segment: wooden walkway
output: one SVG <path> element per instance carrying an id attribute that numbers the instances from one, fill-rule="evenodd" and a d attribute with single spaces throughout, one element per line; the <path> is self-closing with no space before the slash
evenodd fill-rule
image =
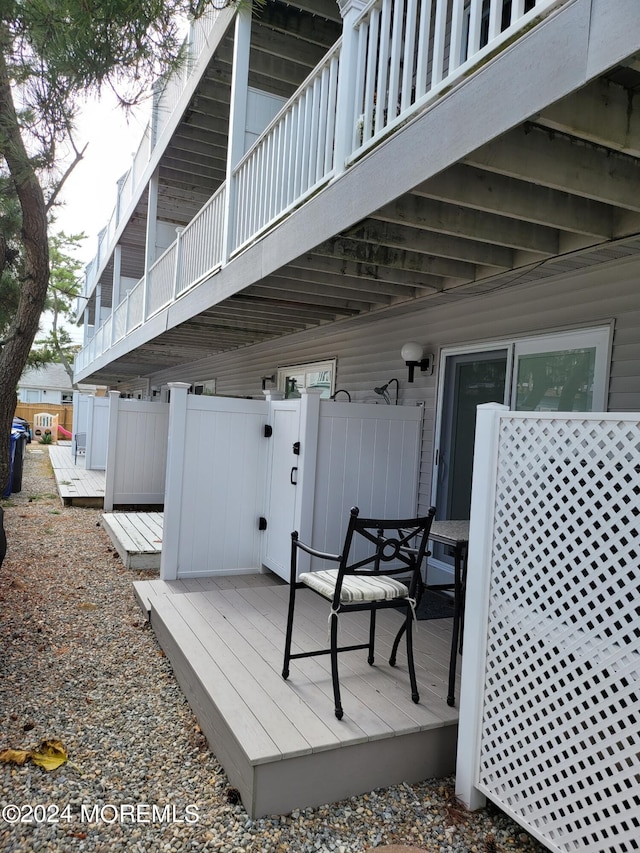
<path id="1" fill-rule="evenodd" d="M 163 529 L 163 512 L 120 512 L 118 513 L 103 513 L 102 518 L 104 528 L 112 541 L 126 568 L 139 569 L 158 570 L 160 565 Z"/>
<path id="2" fill-rule="evenodd" d="M 444 776 L 454 772 L 458 711 L 446 705 L 451 619 L 418 622 L 415 645 L 420 704 L 412 703 L 403 646 L 396 669 L 388 665 L 390 646 L 401 619 L 393 610 L 378 613 L 376 665 L 369 667 L 364 652 L 342 653 L 339 661 L 345 716 L 340 722 L 335 718 L 328 656 L 292 662 L 289 681 L 281 679 L 288 586 L 271 574 L 211 578 L 176 582 L 142 581 L 134 584 L 138 599 L 150 613 L 151 624 L 208 741 L 251 816 L 287 813 L 292 809 L 331 802 L 383 786 Z M 309 591 L 300 591 L 293 641 L 299 651 L 327 644 L 327 611 L 324 601 Z M 348 614 L 340 619 L 343 642 L 363 642 L 367 629 L 365 614 Z"/>
<path id="3" fill-rule="evenodd" d="M 105 489 L 105 472 L 100 470 L 85 470 L 85 456 L 79 454 L 75 464 L 73 459 L 71 444 L 67 442 L 49 446 L 49 455 L 53 469 L 57 488 L 64 505 L 103 506 Z"/>

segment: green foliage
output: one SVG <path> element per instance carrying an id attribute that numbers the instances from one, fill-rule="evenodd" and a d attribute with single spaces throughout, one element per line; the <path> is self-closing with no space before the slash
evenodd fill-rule
<path id="1" fill-rule="evenodd" d="M 62 324 L 65 320 L 73 322 L 75 303 L 81 288 L 81 275 L 83 264 L 74 254 L 85 234 L 67 235 L 62 231 L 49 237 L 50 274 L 48 291 L 44 310 L 50 313 L 52 318 L 52 326 L 47 335 L 36 340 L 27 360 L 28 367 L 41 367 L 53 362 L 61 362 L 72 380 L 72 361 L 79 347 L 73 340 L 69 332 Z"/>
<path id="2" fill-rule="evenodd" d="M 43 434 L 39 440 L 39 443 L 42 444 L 49 445 L 53 443 L 53 441 L 51 433 L 43 433 Z"/>

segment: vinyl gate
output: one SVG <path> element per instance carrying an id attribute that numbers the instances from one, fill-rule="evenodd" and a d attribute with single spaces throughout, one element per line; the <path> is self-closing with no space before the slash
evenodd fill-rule
<path id="1" fill-rule="evenodd" d="M 589 853 L 628 853 L 639 850 L 640 821 L 640 421 L 637 414 L 587 414 L 515 413 L 491 403 L 478 409 L 472 506 L 458 752 L 457 793 L 469 806 L 478 807 L 486 795 L 552 851 Z"/>

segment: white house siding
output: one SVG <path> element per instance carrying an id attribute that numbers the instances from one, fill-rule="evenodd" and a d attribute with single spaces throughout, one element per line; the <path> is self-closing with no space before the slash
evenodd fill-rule
<path id="1" fill-rule="evenodd" d="M 356 401 L 378 401 L 372 388 L 396 376 L 400 382 L 400 403 L 424 403 L 425 412 L 419 498 L 421 510 L 430 503 L 439 350 L 444 347 L 478 343 L 614 321 L 608 407 L 610 411 L 640 411 L 640 260 L 628 260 L 526 286 L 517 286 L 443 305 L 417 303 L 396 313 L 389 311 L 316 329 L 271 342 L 202 360 L 151 376 L 151 384 L 156 385 L 188 376 L 190 382 L 215 377 L 218 395 L 261 396 L 260 376 L 273 374 L 278 366 L 337 357 L 336 388 L 346 388 Z M 436 354 L 436 368 L 432 377 L 416 372 L 414 384 L 407 384 L 407 370 L 399 355 L 403 343 L 414 339 Z"/>

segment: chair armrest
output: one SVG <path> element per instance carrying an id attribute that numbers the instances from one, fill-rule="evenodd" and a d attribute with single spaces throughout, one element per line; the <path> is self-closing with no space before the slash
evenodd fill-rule
<path id="1" fill-rule="evenodd" d="M 334 561 L 338 561 L 341 559 L 341 555 L 337 555 L 319 551 L 314 549 L 297 539 L 293 539 L 294 546 L 315 557 Z"/>

